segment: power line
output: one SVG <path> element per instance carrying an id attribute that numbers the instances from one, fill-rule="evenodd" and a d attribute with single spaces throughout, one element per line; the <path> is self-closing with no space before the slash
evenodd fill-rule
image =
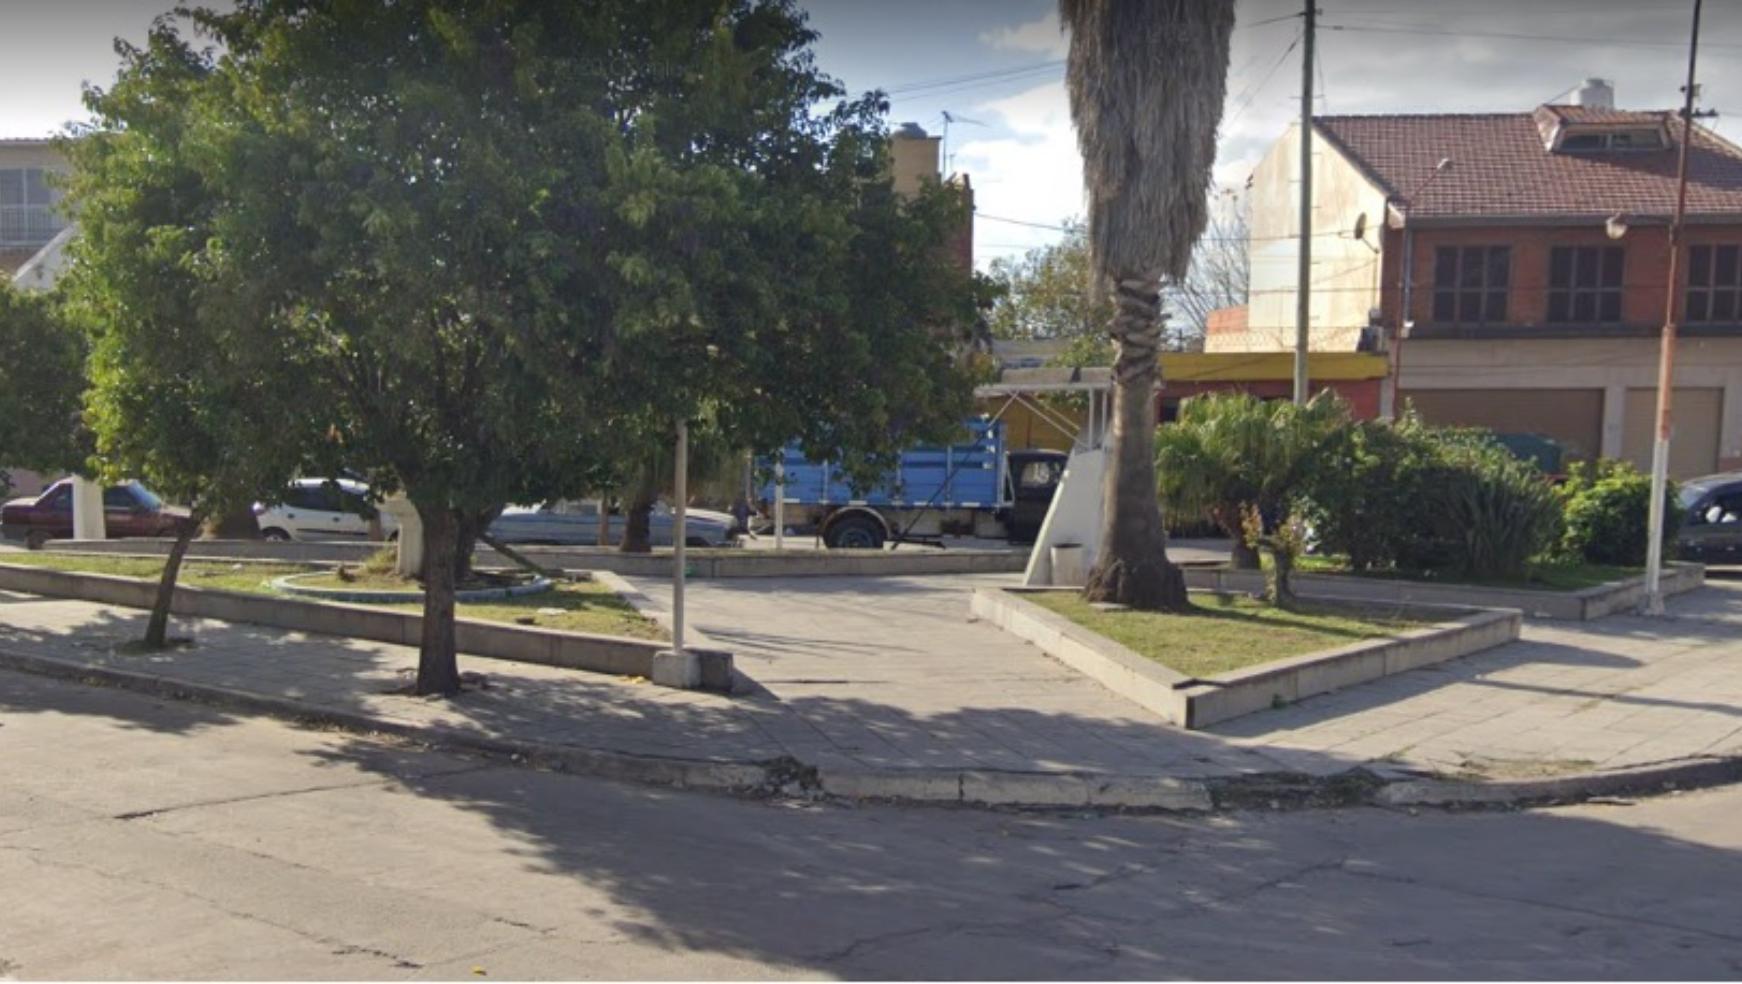
<path id="1" fill-rule="evenodd" d="M 957 76 L 936 78 L 887 88 L 883 91 L 889 95 L 899 95 L 975 83 L 1003 81 L 1009 78 L 1047 71 L 1062 69 L 1065 63 L 1062 59 Z"/>
<path id="2" fill-rule="evenodd" d="M 1321 25 L 1326 30 L 1375 33 L 1408 34 L 1505 40 L 1520 40 L 1603 45 L 1682 48 L 1686 46 L 1686 40 L 1624 39 L 1578 36 L 1527 34 L 1523 33 L 1455 30 L 1419 25 L 1392 25 L 1373 23 L 1358 25 Z M 1707 42 L 1705 47 L 1742 48 L 1742 43 L 1723 43 Z"/>
<path id="3" fill-rule="evenodd" d="M 1072 232 L 1071 228 L 1066 226 L 999 216 L 976 211 L 973 217 L 990 221 L 1056 232 Z M 1198 242 L 1248 242 L 1295 241 L 1299 239 L 1299 235 L 1290 234 L 1273 236 L 1200 236 Z M 1335 237 L 1350 238 L 1344 231 L 1333 230 L 1313 234 L 1313 238 L 1331 238 Z"/>
<path id="4" fill-rule="evenodd" d="M 1241 25 L 1235 29 L 1243 29 L 1260 27 L 1288 20 L 1300 19 L 1304 15 L 1300 13 L 1291 13 L 1293 14 L 1282 15 L 1255 22 L 1248 24 Z"/>
<path id="5" fill-rule="evenodd" d="M 1223 127 L 1228 128 L 1237 120 L 1252 103 L 1292 52 L 1301 42 L 1304 32 L 1297 32 L 1290 44 L 1285 48 L 1277 60 L 1256 85 L 1248 86 L 1244 100 L 1224 122 Z"/>

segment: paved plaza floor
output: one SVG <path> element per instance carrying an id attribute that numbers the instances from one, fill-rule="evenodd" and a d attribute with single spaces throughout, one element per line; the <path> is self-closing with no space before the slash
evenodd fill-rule
<path id="1" fill-rule="evenodd" d="M 1742 584 L 1722 581 L 1672 601 L 1668 619 L 1618 616 L 1591 623 L 1529 622 L 1520 641 L 1487 652 L 1259 713 L 1201 732 L 1181 731 L 1028 645 L 968 616 L 970 590 L 1014 578 L 983 576 L 715 580 L 692 583 L 688 601 L 690 624 L 734 653 L 755 690 L 731 697 L 658 688 L 640 680 L 468 657 L 462 668 L 487 673 L 490 687 L 448 702 L 399 694 L 416 664 L 413 648 L 204 620 L 177 620 L 194 645 L 150 656 L 120 654 L 115 647 L 143 632 L 143 612 L 0 592 L 0 648 L 91 666 L 111 666 L 370 715 L 402 724 L 446 726 L 470 733 L 642 754 L 717 761 L 761 761 L 786 756 L 824 768 L 1069 771 L 1201 778 L 1282 771 L 1328 774 L 1371 762 L 1451 773 L 1514 778 L 1742 752 Z M 664 604 L 670 587 L 657 579 L 634 579 L 635 587 Z"/>

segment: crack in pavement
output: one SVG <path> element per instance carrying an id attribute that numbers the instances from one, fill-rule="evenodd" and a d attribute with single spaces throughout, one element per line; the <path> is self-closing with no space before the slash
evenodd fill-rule
<path id="1" fill-rule="evenodd" d="M 40 865 L 86 872 L 106 880 L 131 885 L 144 885 L 203 904 L 224 915 L 287 932 L 299 938 L 325 947 L 334 955 L 359 954 L 389 960 L 398 968 L 421 968 L 422 964 L 381 948 L 348 942 L 342 939 L 311 931 L 230 906 L 214 898 L 176 885 L 140 875 L 123 876 L 92 865 L 55 858 L 31 858 Z"/>
<path id="2" fill-rule="evenodd" d="M 1342 868 L 1341 873 L 1351 877 L 1407 886 L 1431 888 L 1479 900 L 1505 902 L 1600 919 L 1626 924 L 1635 924 L 1673 932 L 1688 933 L 1730 943 L 1742 943 L 1742 934 L 1734 934 L 1633 914 L 1622 914 L 1566 903 L 1548 901 L 1496 892 L 1489 892 L 1406 875 L 1393 875 L 1347 868 Z"/>
<path id="3" fill-rule="evenodd" d="M 486 770 L 494 767 L 488 764 L 477 765 L 377 779 L 364 779 L 352 782 L 326 784 L 231 797 L 217 798 L 120 813 L 107 818 L 119 821 L 129 821 L 200 808 L 258 801 L 330 791 L 392 786 L 406 781 L 443 778 Z"/>

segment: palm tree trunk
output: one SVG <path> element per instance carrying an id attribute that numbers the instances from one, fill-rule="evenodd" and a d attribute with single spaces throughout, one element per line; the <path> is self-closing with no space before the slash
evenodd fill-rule
<path id="1" fill-rule="evenodd" d="M 422 619 L 419 660 L 415 694 L 451 696 L 460 690 L 455 633 L 455 554 L 459 522 L 453 510 L 445 507 L 418 508 L 424 536 L 424 607 Z"/>
<path id="2" fill-rule="evenodd" d="M 147 649 L 166 649 L 170 613 L 177 579 L 192 538 L 201 529 L 202 517 L 196 513 L 178 525 L 176 539 L 163 567 L 143 643 Z"/>
<path id="3" fill-rule="evenodd" d="M 1104 521 L 1096 562 L 1083 593 L 1088 601 L 1116 603 L 1144 610 L 1183 611 L 1190 607 L 1182 573 L 1167 559 L 1166 538 L 1158 498 L 1154 458 L 1159 342 L 1161 331 L 1158 284 L 1152 280 L 1121 280 L 1116 291 L 1118 310 L 1111 329 L 1117 348 L 1114 370 L 1114 403 L 1108 473 L 1104 482 Z"/>
<path id="4" fill-rule="evenodd" d="M 1242 523 L 1237 512 L 1231 518 L 1218 508 L 1212 518 L 1218 527 L 1230 538 L 1231 546 L 1230 567 L 1239 570 L 1258 570 L 1261 566 L 1260 554 L 1246 541 Z"/>

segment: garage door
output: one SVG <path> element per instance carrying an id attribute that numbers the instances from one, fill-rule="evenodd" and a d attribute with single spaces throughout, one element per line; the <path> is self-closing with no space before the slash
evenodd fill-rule
<path id="1" fill-rule="evenodd" d="M 1670 447 L 1669 473 L 1672 478 L 1683 479 L 1710 474 L 1717 471 L 1722 402 L 1722 390 L 1715 388 L 1676 388 L 1673 406 L 1674 433 Z M 1622 455 L 1643 470 L 1649 470 L 1651 461 L 1656 407 L 1656 391 L 1648 387 L 1627 390 L 1622 447 Z"/>
<path id="2" fill-rule="evenodd" d="M 1482 427 L 1501 433 L 1540 434 L 1552 437 L 1566 449 L 1569 458 L 1589 458 L 1597 455 L 1601 447 L 1602 407 L 1603 392 L 1599 389 L 1530 390 L 1505 389 L 1409 390 L 1401 395 L 1428 424 Z"/>

